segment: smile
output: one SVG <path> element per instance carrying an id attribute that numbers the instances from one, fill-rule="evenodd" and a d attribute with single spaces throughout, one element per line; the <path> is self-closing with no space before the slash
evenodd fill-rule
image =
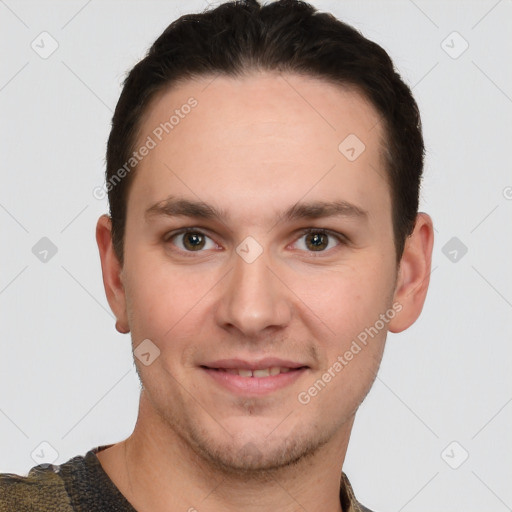
<path id="1" fill-rule="evenodd" d="M 223 389 L 232 394 L 244 396 L 261 396 L 273 393 L 279 390 L 290 386 L 309 370 L 307 366 L 302 366 L 294 368 L 278 366 L 274 366 L 255 368 L 240 368 L 236 367 L 228 368 L 214 368 L 206 366 L 200 366 L 201 370 L 206 374 L 210 383 Z"/>
<path id="2" fill-rule="evenodd" d="M 261 378 L 278 375 L 282 373 L 286 373 L 292 371 L 292 368 L 282 367 L 269 367 L 271 368 L 259 369 L 244 369 L 226 368 L 228 369 L 219 368 L 213 369 L 221 372 L 225 372 L 232 375 L 238 375 L 241 377 L 250 377 Z"/>

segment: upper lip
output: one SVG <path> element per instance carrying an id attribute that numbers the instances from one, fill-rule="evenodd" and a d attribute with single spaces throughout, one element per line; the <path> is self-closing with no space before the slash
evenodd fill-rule
<path id="1" fill-rule="evenodd" d="M 298 368 L 307 367 L 307 365 L 293 361 L 269 357 L 271 358 L 264 358 L 256 361 L 249 361 L 236 358 L 232 359 L 222 359 L 203 364 L 201 366 L 213 369 L 235 369 L 258 370 L 275 367 L 296 369 Z"/>

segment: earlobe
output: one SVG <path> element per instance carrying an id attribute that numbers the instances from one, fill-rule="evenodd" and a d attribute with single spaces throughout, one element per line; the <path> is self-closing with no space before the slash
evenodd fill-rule
<path id="1" fill-rule="evenodd" d="M 415 226 L 412 234 L 407 238 L 400 264 L 397 282 L 393 301 L 400 304 L 402 308 L 399 314 L 389 322 L 389 331 L 395 333 L 403 331 L 412 325 L 420 315 L 425 301 L 430 279 L 433 242 L 433 224 L 430 216 L 424 213 L 418 213 Z"/>
<path id="2" fill-rule="evenodd" d="M 116 318 L 116 330 L 121 333 L 126 333 L 130 332 L 127 316 L 125 291 L 123 283 L 121 278 L 122 268 L 113 247 L 111 232 L 111 218 L 107 215 L 102 215 L 98 220 L 96 228 L 96 239 L 98 246 L 101 262 L 104 287 L 108 302 Z"/>
<path id="3" fill-rule="evenodd" d="M 130 330 L 127 326 L 126 323 L 121 323 L 118 319 L 115 324 L 115 327 L 118 332 L 122 334 L 126 334 L 130 332 Z"/>

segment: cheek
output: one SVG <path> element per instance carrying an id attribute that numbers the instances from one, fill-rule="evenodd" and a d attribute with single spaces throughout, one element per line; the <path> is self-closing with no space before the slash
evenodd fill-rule
<path id="1" fill-rule="evenodd" d="M 344 273 L 332 274 L 329 279 L 316 280 L 317 285 L 324 285 L 322 293 L 309 291 L 308 296 L 304 286 L 305 302 L 317 315 L 315 335 L 322 357 L 321 365 L 299 397 L 299 403 L 310 403 L 318 409 L 318 415 L 327 410 L 334 411 L 341 410 L 350 415 L 356 410 L 368 392 L 375 378 L 383 353 L 387 330 L 387 323 L 381 319 L 391 307 L 388 301 L 390 294 L 391 280 L 370 270 L 357 272 L 353 269 Z"/>
<path id="2" fill-rule="evenodd" d="M 310 309 L 315 315 L 318 322 L 324 325 L 326 331 L 335 344 L 349 336 L 355 336 L 362 330 L 374 324 L 381 314 L 388 308 L 393 286 L 392 273 L 387 273 L 383 267 L 371 260 L 356 265 L 348 265 L 336 271 L 307 277 L 302 276 L 297 285 L 297 294 L 302 300 L 305 307 Z"/>
<path id="3" fill-rule="evenodd" d="M 201 309 L 201 300 L 207 291 L 213 288 L 217 277 L 214 272 L 198 272 L 193 266 L 176 268 L 160 258 L 140 252 L 132 252 L 131 261 L 126 262 L 128 279 L 126 285 L 127 306 L 132 336 L 136 344 L 139 339 L 149 338 L 163 349 L 166 341 L 172 335 L 189 328 L 190 318 L 196 310 Z"/>

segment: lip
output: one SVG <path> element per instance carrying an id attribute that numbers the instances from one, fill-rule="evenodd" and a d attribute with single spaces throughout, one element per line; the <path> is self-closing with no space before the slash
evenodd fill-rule
<path id="1" fill-rule="evenodd" d="M 274 358 L 266 358 L 256 361 L 247 361 L 239 359 L 227 359 L 215 361 L 202 366 L 201 364 L 200 368 L 211 380 L 221 387 L 236 395 L 251 396 L 260 396 L 270 394 L 291 385 L 309 370 L 309 367 L 300 363 Z M 273 367 L 290 368 L 289 372 L 276 375 L 264 377 L 244 377 L 228 373 L 218 369 L 241 369 L 254 370 L 270 368 Z"/>
<path id="2" fill-rule="evenodd" d="M 273 367 L 296 369 L 308 366 L 302 363 L 276 358 L 271 358 L 267 357 L 256 361 L 248 361 L 236 358 L 232 359 L 227 359 L 217 360 L 200 366 L 212 369 L 235 369 L 258 370 Z"/>

